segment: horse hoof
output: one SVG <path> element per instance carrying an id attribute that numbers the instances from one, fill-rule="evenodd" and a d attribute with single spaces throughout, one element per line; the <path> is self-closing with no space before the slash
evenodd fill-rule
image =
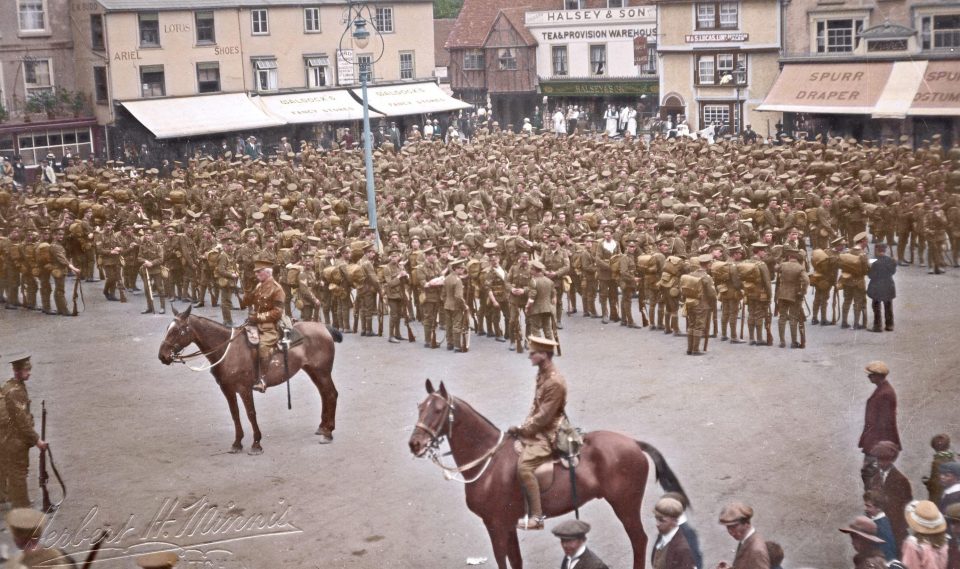
<path id="1" fill-rule="evenodd" d="M 263 453 L 263 449 L 258 447 L 254 448 L 252 448 L 247 454 L 250 456 L 255 456 L 262 455 Z"/>
<path id="2" fill-rule="evenodd" d="M 230 454 L 237 454 L 241 453 L 243 449 L 242 446 L 236 446 L 231 448 L 228 452 Z"/>
<path id="3" fill-rule="evenodd" d="M 331 444 L 333 441 L 333 437 L 330 435 L 325 434 L 321 434 L 320 437 L 319 444 L 323 445 L 327 444 Z"/>

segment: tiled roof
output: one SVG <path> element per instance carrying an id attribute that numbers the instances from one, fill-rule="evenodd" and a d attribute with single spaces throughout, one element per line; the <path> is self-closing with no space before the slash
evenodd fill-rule
<path id="1" fill-rule="evenodd" d="M 445 48 L 445 44 L 451 32 L 456 21 L 453 17 L 448 19 L 434 19 L 434 40 L 435 62 L 436 67 L 448 67 L 450 60 L 450 52 Z"/>
<path id="2" fill-rule="evenodd" d="M 482 47 L 491 27 L 500 11 L 505 9 L 516 10 L 520 12 L 518 31 L 524 30 L 522 12 L 552 9 L 559 9 L 563 6 L 560 0 L 498 0 L 465 0 L 446 45 L 447 49 L 478 48 Z"/>
<path id="3" fill-rule="evenodd" d="M 529 10 L 528 8 L 504 8 L 500 12 L 511 24 L 524 42 L 527 47 L 535 47 L 538 43 L 535 38 L 525 26 L 525 12 Z"/>

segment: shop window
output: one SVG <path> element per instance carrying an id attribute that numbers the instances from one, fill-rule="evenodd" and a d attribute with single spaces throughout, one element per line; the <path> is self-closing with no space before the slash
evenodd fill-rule
<path id="1" fill-rule="evenodd" d="M 921 16 L 921 44 L 923 50 L 942 49 L 954 49 L 960 47 L 960 14 L 948 14 L 944 15 Z"/>
<path id="2" fill-rule="evenodd" d="M 91 36 L 91 48 L 98 51 L 103 51 L 105 48 L 105 38 L 103 24 L 103 18 L 102 14 L 94 14 L 90 16 Z"/>
<path id="3" fill-rule="evenodd" d="M 142 13 L 138 15 L 140 42 L 140 47 L 160 47 L 159 30 L 159 17 L 157 12 L 150 13 Z"/>
<path id="4" fill-rule="evenodd" d="M 21 32 L 42 32 L 46 31 L 46 18 L 44 4 L 44 0 L 18 0 L 19 28 Z"/>
<path id="5" fill-rule="evenodd" d="M 464 70 L 483 70 L 485 67 L 485 57 L 483 49 L 471 49 L 464 52 Z"/>
<path id="6" fill-rule="evenodd" d="M 722 29 L 738 29 L 738 22 L 739 4 L 736 2 L 718 2 L 716 3 L 699 3 L 695 5 L 696 11 L 696 28 L 699 30 Z"/>
<path id="7" fill-rule="evenodd" d="M 53 82 L 51 70 L 51 60 L 47 59 L 28 59 L 23 61 L 24 81 L 27 96 L 36 95 L 46 92 L 52 92 L 53 88 Z"/>
<path id="8" fill-rule="evenodd" d="M 816 53 L 844 53 L 854 51 L 860 40 L 860 35 L 864 28 L 864 19 L 833 19 L 829 20 L 817 20 L 816 25 Z"/>
<path id="9" fill-rule="evenodd" d="M 251 17 L 252 35 L 265 35 L 269 34 L 268 13 L 267 9 L 253 9 L 251 12 Z"/>
<path id="10" fill-rule="evenodd" d="M 375 12 L 374 21 L 374 27 L 382 33 L 394 33 L 394 16 L 392 7 L 377 7 Z"/>
<path id="11" fill-rule="evenodd" d="M 411 50 L 404 52 L 400 52 L 399 56 L 400 68 L 400 79 L 413 79 L 415 75 L 414 54 Z"/>
<path id="12" fill-rule="evenodd" d="M 517 64 L 516 55 L 513 48 L 502 48 L 498 50 L 498 60 L 499 70 L 503 71 L 508 70 L 517 70 Z"/>
<path id="13" fill-rule="evenodd" d="M 590 62 L 591 66 L 590 70 L 592 75 L 597 76 L 601 76 L 606 74 L 606 45 L 590 45 Z"/>
<path id="14" fill-rule="evenodd" d="M 726 125 L 732 128 L 733 132 L 740 133 L 740 128 L 739 105 L 735 102 L 713 102 L 709 103 L 701 103 L 700 108 L 700 129 L 706 128 L 712 125 L 721 126 Z"/>
<path id="15" fill-rule="evenodd" d="M 214 13 L 211 11 L 199 11 L 195 13 L 196 39 L 198 45 L 207 45 L 215 43 L 215 30 Z"/>
<path id="16" fill-rule="evenodd" d="M 318 33 L 321 31 L 320 26 L 320 8 L 314 7 L 304 8 L 304 30 L 308 33 Z"/>
<path id="17" fill-rule="evenodd" d="M 94 80 L 95 102 L 99 104 L 108 104 L 109 98 L 106 67 L 99 66 L 93 68 Z"/>
<path id="18" fill-rule="evenodd" d="M 93 146 L 91 133 L 89 128 L 81 129 L 60 129 L 37 133 L 19 135 L 18 139 L 20 151 L 24 165 L 29 166 L 37 165 L 47 154 L 52 153 L 60 159 L 68 154 L 75 157 L 87 158 L 93 154 Z"/>
<path id="19" fill-rule="evenodd" d="M 278 89 L 278 68 L 276 59 L 257 59 L 253 61 L 254 67 L 256 86 L 256 91 L 272 91 Z"/>
<path id="20" fill-rule="evenodd" d="M 144 66 L 140 68 L 140 73 L 142 96 L 144 98 L 165 96 L 165 79 L 164 68 L 161 64 L 160 65 Z"/>
<path id="21" fill-rule="evenodd" d="M 568 55 L 567 46 L 552 46 L 552 60 L 553 76 L 564 76 L 568 75 Z"/>
<path id="22" fill-rule="evenodd" d="M 747 54 L 739 52 L 702 53 L 696 56 L 696 69 L 695 84 L 702 85 L 744 86 L 747 82 Z"/>
<path id="23" fill-rule="evenodd" d="M 219 62 L 202 62 L 197 64 L 197 77 L 198 93 L 213 93 L 221 91 L 220 81 Z"/>
<path id="24" fill-rule="evenodd" d="M 329 59 L 327 56 L 320 56 L 306 58 L 307 76 L 308 87 L 313 88 L 323 87 L 329 84 L 329 75 L 330 70 Z"/>

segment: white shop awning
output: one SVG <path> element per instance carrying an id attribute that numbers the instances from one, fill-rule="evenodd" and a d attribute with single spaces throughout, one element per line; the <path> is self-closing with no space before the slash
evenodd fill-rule
<path id="1" fill-rule="evenodd" d="M 287 123 L 310 123 L 337 122 L 361 120 L 363 116 L 362 105 L 353 98 L 347 89 L 261 96 L 255 99 L 266 113 Z M 379 118 L 385 116 L 370 108 L 370 118 Z"/>
<path id="2" fill-rule="evenodd" d="M 763 111 L 834 114 L 872 114 L 892 72 L 893 64 L 889 62 L 870 62 L 866 63 L 830 63 L 786 64 L 758 110 Z"/>
<path id="3" fill-rule="evenodd" d="M 892 72 L 871 116 L 875 119 L 905 119 L 924 78 L 925 71 L 928 63 L 926 60 L 908 60 L 894 62 Z"/>
<path id="4" fill-rule="evenodd" d="M 447 95 L 435 82 L 416 83 L 386 86 L 378 86 L 368 87 L 368 99 L 370 108 L 374 109 L 387 116 L 398 116 L 445 112 L 471 108 L 471 105 Z M 362 96 L 362 90 L 354 87 L 353 93 L 359 100 Z"/>
<path id="5" fill-rule="evenodd" d="M 929 61 L 923 77 L 912 100 L 912 104 L 906 114 L 912 116 L 960 116 L 960 68 L 956 61 Z"/>
<path id="6" fill-rule="evenodd" d="M 216 133 L 223 133 L 273 127 L 285 124 L 283 120 L 269 116 L 244 93 L 226 94 L 160 99 L 149 99 L 120 102 L 133 116 L 159 139 L 177 138 Z"/>

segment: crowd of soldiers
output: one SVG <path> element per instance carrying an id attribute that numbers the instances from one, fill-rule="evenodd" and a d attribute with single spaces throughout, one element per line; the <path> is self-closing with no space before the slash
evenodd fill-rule
<path id="1" fill-rule="evenodd" d="M 437 330 L 443 330 L 447 349 L 467 352 L 471 335 L 487 336 L 521 353 L 528 334 L 556 338 L 566 316 L 576 314 L 688 338 L 687 354 L 702 354 L 710 337 L 761 346 L 773 345 L 772 321 L 777 314 L 780 347 L 789 324 L 791 347 L 805 347 L 807 288 L 814 288 L 811 324 L 866 328 L 866 282 L 870 241 L 889 244 L 900 265 L 928 265 L 933 275 L 958 264 L 960 230 L 960 147 L 944 149 L 936 137 L 916 150 L 902 143 L 866 144 L 840 138 L 769 145 L 655 137 L 649 144 L 634 138 L 513 134 L 492 123 L 463 146 L 411 137 L 402 148 L 386 142 L 375 155 L 378 233 L 369 228 L 361 152 L 319 149 L 302 141 L 297 152 L 256 160 L 247 155 L 200 156 L 165 170 L 130 168 L 119 162 L 67 164 L 54 184 L 40 182 L 21 191 L 7 178 L 0 185 L 0 288 L 7 309 L 25 308 L 63 316 L 77 315 L 83 282 L 102 280 L 106 300 L 124 302 L 143 287 L 144 313 L 163 313 L 171 300 L 220 307 L 224 324 L 234 325 L 235 300 L 254 287 L 254 259 L 271 259 L 291 317 L 325 322 L 346 333 L 381 337 L 386 319 L 388 341 L 415 340 L 410 321 L 422 322 L 425 348 L 439 348 Z M 72 307 L 67 304 L 66 277 L 76 275 Z"/>

